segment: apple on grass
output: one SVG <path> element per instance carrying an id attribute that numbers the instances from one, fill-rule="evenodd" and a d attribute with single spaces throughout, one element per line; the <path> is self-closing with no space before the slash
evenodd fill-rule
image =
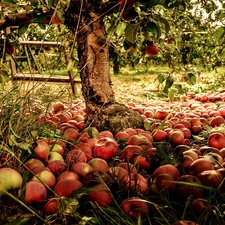
<path id="1" fill-rule="evenodd" d="M 121 158 L 126 161 L 132 161 L 134 157 L 134 156 L 139 155 L 141 154 L 143 150 L 140 146 L 136 145 L 130 145 L 132 144 L 128 145 L 123 149 L 121 154 Z"/>
<path id="2" fill-rule="evenodd" d="M 57 175 L 61 173 L 67 169 L 67 166 L 65 162 L 61 160 L 56 160 L 49 162 L 47 166 L 54 175 Z"/>
<path id="3" fill-rule="evenodd" d="M 148 183 L 146 178 L 140 174 L 136 173 L 131 173 L 129 174 L 124 176 L 121 181 L 121 185 L 123 186 L 125 190 L 131 190 L 144 195 L 147 193 L 148 189 Z"/>
<path id="4" fill-rule="evenodd" d="M 184 145 L 185 143 L 184 133 L 179 129 L 175 129 L 170 132 L 168 137 L 172 144 L 177 145 Z"/>
<path id="5" fill-rule="evenodd" d="M 77 129 L 71 127 L 67 129 L 64 131 L 64 138 L 67 142 L 68 141 L 72 142 L 78 138 L 79 134 Z"/>
<path id="6" fill-rule="evenodd" d="M 92 148 L 88 143 L 80 143 L 74 146 L 76 147 L 73 148 L 81 150 L 85 153 L 87 160 L 88 161 L 93 157 L 93 153 Z M 96 141 L 93 143 L 96 143 L 97 139 Z"/>
<path id="7" fill-rule="evenodd" d="M 81 177 L 83 177 L 89 172 L 93 170 L 93 169 L 90 164 L 83 162 L 78 162 L 74 164 L 73 164 L 70 169 L 70 171 L 73 171 L 74 172 Z"/>
<path id="8" fill-rule="evenodd" d="M 201 198 L 203 194 L 203 189 L 197 185 L 202 185 L 202 184 L 199 179 L 195 176 L 187 174 L 188 175 L 183 175 L 177 179 L 177 191 L 178 193 L 181 197 L 186 199 L 187 198 L 190 196 L 192 196 L 196 198 Z M 180 182 L 182 183 L 179 183 Z"/>
<path id="9" fill-rule="evenodd" d="M 54 143 L 55 144 L 49 145 L 51 153 L 52 152 L 56 152 L 60 154 L 61 155 L 65 154 L 63 153 L 65 152 L 63 147 L 62 146 L 62 145 Z"/>
<path id="10" fill-rule="evenodd" d="M 46 215 L 50 215 L 55 214 L 57 213 L 60 205 L 60 203 L 59 199 L 55 198 L 53 198 L 49 200 L 48 201 L 45 205 L 43 209 L 43 213 Z"/>
<path id="11" fill-rule="evenodd" d="M 153 186 L 155 186 L 158 191 L 165 191 L 170 193 L 174 193 L 176 190 L 176 184 L 174 179 L 171 175 L 164 173 L 166 174 L 160 174 L 155 177 L 152 182 Z"/>
<path id="12" fill-rule="evenodd" d="M 190 205 L 192 209 L 195 213 L 202 214 L 204 212 L 212 212 L 213 208 L 212 206 L 207 199 L 203 198 L 197 198 L 193 200 L 192 200 L 190 204 Z"/>
<path id="13" fill-rule="evenodd" d="M 50 150 L 49 145 L 45 142 L 47 141 L 41 140 L 40 139 L 36 141 L 35 146 L 33 150 L 34 150 L 35 156 L 36 158 L 44 161 L 47 160 L 48 156 L 49 158 Z"/>
<path id="14" fill-rule="evenodd" d="M 214 168 L 214 166 L 211 160 L 204 158 L 200 158 L 196 160 L 190 165 L 189 172 L 189 173 L 196 176 L 200 173 L 206 170 L 213 170 Z"/>
<path id="15" fill-rule="evenodd" d="M 24 167 L 25 165 L 25 169 L 31 170 L 37 166 L 43 166 L 44 168 L 44 163 L 40 160 L 38 159 L 33 158 L 29 159 L 29 160 L 25 162 Z"/>
<path id="16" fill-rule="evenodd" d="M 87 158 L 85 153 L 82 150 L 78 149 L 73 149 L 67 153 L 65 157 L 65 161 L 69 164 L 72 165 L 78 162 L 85 162 L 85 163 L 87 162 Z"/>
<path id="17" fill-rule="evenodd" d="M 108 163 L 106 162 L 107 161 L 101 158 L 95 158 L 91 159 L 88 163 L 93 169 L 93 170 L 97 171 L 106 172 L 108 171 L 109 167 Z"/>
<path id="18" fill-rule="evenodd" d="M 122 201 L 122 203 L 120 205 L 121 210 L 128 216 L 133 219 L 137 219 L 138 217 L 145 218 L 148 216 L 149 211 L 149 207 L 147 201 L 138 197 L 131 197 Z"/>
<path id="19" fill-rule="evenodd" d="M 34 181 L 44 183 L 47 187 L 52 188 L 55 186 L 56 182 L 56 180 L 55 176 L 52 172 L 47 170 L 44 170 L 34 175 L 31 179 L 31 181 Z"/>
<path id="20" fill-rule="evenodd" d="M 24 200 L 23 200 L 25 204 L 29 205 L 34 204 L 40 204 L 44 203 L 44 202 L 47 198 L 47 192 L 46 187 L 42 183 L 34 181 L 30 181 L 26 183 L 25 188 L 25 193 Z M 21 195 L 21 191 L 20 189 L 19 195 Z"/>
<path id="21" fill-rule="evenodd" d="M 141 169 L 149 169 L 151 168 L 151 164 L 148 158 L 144 156 L 140 155 L 136 156 L 135 156 L 133 160 L 133 163 L 139 167 Z"/>
<path id="22" fill-rule="evenodd" d="M 72 171 L 67 171 L 69 170 L 65 171 L 59 174 L 59 176 L 57 178 L 57 182 L 59 182 L 61 180 L 71 179 L 74 180 L 80 180 L 80 179 L 79 175 Z"/>
<path id="23" fill-rule="evenodd" d="M 62 111 L 66 108 L 65 107 L 64 103 L 60 102 L 56 102 L 52 104 L 53 111 L 56 113 L 60 111 Z"/>
<path id="24" fill-rule="evenodd" d="M 222 184 L 224 178 L 222 174 L 219 171 L 215 170 L 206 170 L 202 172 L 197 175 L 197 177 L 201 182 L 203 185 L 214 188 L 218 189 Z"/>
<path id="25" fill-rule="evenodd" d="M 168 174 L 174 178 L 174 180 L 176 180 L 180 177 L 180 173 L 176 166 L 169 164 L 167 164 L 165 165 L 160 166 L 153 172 L 152 177 L 153 179 L 160 174 Z"/>
<path id="26" fill-rule="evenodd" d="M 224 148 L 225 146 L 225 135 L 224 135 L 221 133 L 215 133 L 217 132 L 210 134 L 208 138 L 208 145 L 215 148 L 220 149 Z"/>
<path id="27" fill-rule="evenodd" d="M 80 189 L 83 185 L 79 180 L 67 179 L 63 180 L 61 180 L 57 182 L 54 188 L 54 192 L 56 196 L 65 197 L 70 197 L 73 191 Z"/>
<path id="28" fill-rule="evenodd" d="M 92 203 L 96 204 L 101 207 L 106 207 L 110 205 L 111 205 L 112 201 L 112 197 L 110 192 L 106 185 L 100 183 L 91 187 L 91 191 L 88 193 L 88 197 L 89 201 L 94 202 Z"/>
<path id="29" fill-rule="evenodd" d="M 22 183 L 22 175 L 21 177 L 20 173 L 13 169 L 8 167 L 3 167 L 5 168 L 0 168 L 0 195 L 4 194 L 5 191 L 10 191 L 12 189 L 19 189 L 21 187 Z"/>
<path id="30" fill-rule="evenodd" d="M 99 139 L 98 139 L 95 144 L 94 146 L 93 153 L 94 157 L 98 157 L 103 159 L 105 160 L 109 160 L 116 156 L 118 152 L 118 145 L 115 139 L 107 137 L 103 137 Z"/>

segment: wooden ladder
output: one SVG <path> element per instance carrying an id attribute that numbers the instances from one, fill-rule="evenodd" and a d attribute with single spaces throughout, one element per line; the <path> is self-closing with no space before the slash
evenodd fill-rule
<path id="1" fill-rule="evenodd" d="M 20 41 L 20 45 L 24 46 L 24 50 L 26 55 L 24 56 L 12 56 L 10 61 L 11 73 L 12 81 L 19 80 L 30 81 L 35 81 L 56 82 L 61 82 L 70 83 L 72 90 L 73 94 L 77 93 L 76 84 L 81 82 L 80 81 L 79 79 L 75 80 L 74 74 L 72 70 L 68 70 L 68 76 L 46 74 L 42 74 L 40 70 L 38 70 L 38 73 L 32 73 L 31 70 L 31 64 L 28 53 L 28 49 L 27 48 L 31 46 L 48 47 L 56 47 L 61 48 L 64 55 L 66 66 L 69 62 L 69 58 L 67 52 L 66 54 L 66 49 L 64 45 L 59 42 L 41 41 Z M 30 69 L 30 73 L 22 73 L 18 72 L 17 64 L 17 60 L 26 60 Z"/>

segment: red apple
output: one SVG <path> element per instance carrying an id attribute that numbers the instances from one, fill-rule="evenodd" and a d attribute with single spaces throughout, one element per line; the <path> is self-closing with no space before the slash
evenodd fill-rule
<path id="1" fill-rule="evenodd" d="M 167 132 L 163 130 L 159 130 L 157 129 L 152 131 L 153 139 L 155 142 L 164 141 L 167 137 Z"/>
<path id="2" fill-rule="evenodd" d="M 148 202 L 138 197 L 130 197 L 132 198 L 128 198 L 124 200 L 123 200 L 120 206 L 122 211 L 131 218 L 134 219 L 138 218 L 139 217 L 144 218 L 148 216 L 149 211 Z"/>
<path id="3" fill-rule="evenodd" d="M 116 141 L 119 143 L 127 143 L 128 140 L 130 136 L 127 132 L 123 131 L 119 131 L 115 136 Z"/>
<path id="4" fill-rule="evenodd" d="M 200 180 L 196 177 L 192 175 L 186 174 L 188 175 L 183 175 L 179 178 L 176 180 L 179 182 L 183 182 L 181 183 L 177 183 L 177 190 L 179 195 L 184 198 L 187 198 L 192 195 L 193 197 L 198 198 L 202 197 L 203 191 L 203 189 L 195 185 L 201 185 L 201 184 Z"/>
<path id="5" fill-rule="evenodd" d="M 217 117 L 213 117 L 210 121 L 209 125 L 212 127 L 221 126 L 219 125 L 225 124 L 225 119 L 221 116 L 215 116 Z"/>
<path id="6" fill-rule="evenodd" d="M 49 215 L 56 214 L 58 211 L 60 204 L 60 203 L 59 199 L 55 198 L 53 198 L 49 200 L 48 201 L 45 205 L 43 209 L 43 211 L 45 215 Z"/>
<path id="7" fill-rule="evenodd" d="M 120 183 L 121 181 L 122 180 L 124 176 L 129 174 L 128 170 L 127 170 L 122 167 L 117 166 L 113 167 L 110 167 L 107 173 L 109 176 L 115 180 L 115 179 L 119 181 Z"/>
<path id="8" fill-rule="evenodd" d="M 113 133 L 107 130 L 105 130 L 100 132 L 99 131 L 99 136 L 97 137 L 102 138 L 103 137 L 114 138 L 114 135 L 112 134 Z"/>
<path id="9" fill-rule="evenodd" d="M 126 160 L 131 161 L 135 155 L 140 155 L 143 150 L 140 146 L 136 145 L 128 145 L 122 150 L 121 155 L 121 157 L 122 159 L 128 161 Z"/>
<path id="10" fill-rule="evenodd" d="M 196 160 L 190 165 L 190 174 L 192 174 L 196 176 L 200 173 L 206 170 L 210 170 L 214 169 L 214 167 L 212 161 L 208 159 L 204 158 L 200 158 Z"/>
<path id="11" fill-rule="evenodd" d="M 52 152 L 56 152 L 60 154 L 61 155 L 65 154 L 64 153 L 64 147 L 63 149 L 62 145 L 54 143 L 55 144 L 49 145 L 51 153 Z"/>
<path id="12" fill-rule="evenodd" d="M 158 120 L 164 120 L 169 114 L 169 112 L 161 109 L 157 109 L 155 112 L 154 118 Z"/>
<path id="13" fill-rule="evenodd" d="M 174 180 L 176 180 L 180 177 L 180 173 L 177 168 L 174 165 L 168 164 L 164 165 L 163 165 L 159 167 L 153 172 L 152 177 L 153 179 L 160 174 L 168 174 L 174 178 Z"/>
<path id="14" fill-rule="evenodd" d="M 24 163 L 26 169 L 32 170 L 34 167 L 39 166 L 43 166 L 44 168 L 44 163 L 40 160 L 38 159 L 33 158 L 29 159 L 26 163 L 25 161 L 25 165 Z"/>
<path id="15" fill-rule="evenodd" d="M 96 204 L 101 207 L 105 207 L 111 205 L 112 201 L 112 197 L 110 193 L 108 188 L 103 184 L 99 183 L 91 187 L 92 192 L 91 190 L 88 194 L 88 196 L 89 200 L 95 204 Z"/>
<path id="16" fill-rule="evenodd" d="M 212 205 L 211 205 L 207 199 L 203 198 L 197 198 L 193 200 L 190 205 L 193 211 L 199 214 L 202 214 L 204 212 L 211 212 L 213 209 Z"/>
<path id="17" fill-rule="evenodd" d="M 197 177 L 201 182 L 203 185 L 211 187 L 218 189 L 222 184 L 224 178 L 222 174 L 219 171 L 215 170 L 206 170 L 202 172 L 197 175 Z"/>
<path id="18" fill-rule="evenodd" d="M 87 158 L 85 153 L 81 150 L 77 149 L 74 149 L 70 151 L 66 154 L 65 159 L 67 163 L 71 165 L 76 163 L 79 162 L 85 162 L 85 163 L 87 162 Z"/>
<path id="19" fill-rule="evenodd" d="M 54 191 L 56 196 L 65 197 L 70 197 L 73 191 L 80 189 L 83 185 L 80 181 L 71 179 L 64 179 L 66 180 L 61 180 L 57 182 L 54 188 Z"/>
<path id="20" fill-rule="evenodd" d="M 44 202 L 47 198 L 47 192 L 46 187 L 42 183 L 34 181 L 28 181 L 25 186 L 25 190 L 24 203 L 27 205 L 35 204 L 39 204 L 44 203 Z M 21 192 L 20 193 L 21 195 Z"/>
<path id="21" fill-rule="evenodd" d="M 172 130 L 169 134 L 169 135 L 168 137 L 172 144 L 177 145 L 184 145 L 185 143 L 184 133 L 180 130 Z"/>
<path id="22" fill-rule="evenodd" d="M 158 47 L 154 44 L 150 44 L 152 45 L 148 45 L 146 48 L 146 54 L 149 56 L 153 56 L 157 55 L 159 50 L 158 51 Z"/>
<path id="23" fill-rule="evenodd" d="M 225 136 L 223 134 L 219 133 L 213 133 L 209 135 L 208 140 L 208 145 L 215 148 L 220 149 L 224 148 L 225 146 Z"/>
<path id="24" fill-rule="evenodd" d="M 91 159 L 88 163 L 93 169 L 93 170 L 98 171 L 107 172 L 109 168 L 109 165 L 108 164 L 104 159 L 100 158 L 95 158 Z"/>
<path id="25" fill-rule="evenodd" d="M 78 162 L 74 164 L 73 164 L 70 169 L 70 171 L 72 171 L 79 175 L 80 177 L 84 177 L 87 173 L 93 170 L 93 169 L 90 164 L 83 162 Z"/>
<path id="26" fill-rule="evenodd" d="M 65 130 L 64 135 L 64 139 L 67 141 L 73 141 L 77 139 L 79 135 L 78 131 L 76 130 L 78 129 L 73 128 L 69 128 Z"/>
<path id="27" fill-rule="evenodd" d="M 65 171 L 61 173 L 60 173 L 58 177 L 57 178 L 57 182 L 61 181 L 62 180 L 70 179 L 75 180 L 80 180 L 79 175 L 72 171 Z"/>
<path id="28" fill-rule="evenodd" d="M 34 148 L 35 156 L 36 158 L 44 161 L 47 160 L 48 157 L 50 153 L 50 149 L 48 143 L 47 145 L 46 141 L 42 140 L 37 140 L 36 142 L 36 146 Z"/>
<path id="29" fill-rule="evenodd" d="M 44 170 L 38 173 L 34 176 L 32 177 L 31 181 L 34 181 L 43 183 L 50 188 L 53 188 L 54 187 L 56 183 L 56 179 L 54 174 L 50 171 L 46 170 Z"/>
<path id="30" fill-rule="evenodd" d="M 147 193 L 148 189 L 148 184 L 147 179 L 140 174 L 136 173 L 131 173 L 127 175 L 125 175 L 122 179 L 121 184 L 125 189 L 126 190 L 130 190 L 134 191 L 139 192 L 144 195 Z"/>
<path id="31" fill-rule="evenodd" d="M 15 52 L 15 46 L 11 44 L 9 44 L 7 43 L 5 47 L 5 54 L 9 55 L 13 55 Z"/>
<path id="32" fill-rule="evenodd" d="M 61 173 L 67 169 L 67 165 L 65 164 L 66 163 L 60 160 L 55 160 L 50 162 L 49 162 L 47 167 L 49 168 L 51 172 L 55 175 L 57 175 Z"/>
<path id="33" fill-rule="evenodd" d="M 89 186 L 100 182 L 109 183 L 107 182 L 111 181 L 111 178 L 107 173 L 100 171 L 93 170 L 89 172 L 82 178 L 82 183 Z"/>
<path id="34" fill-rule="evenodd" d="M 55 113 L 61 111 L 65 109 L 65 107 L 64 103 L 60 102 L 56 102 L 54 103 L 53 103 L 52 107 Z"/>
<path id="35" fill-rule="evenodd" d="M 114 158 L 117 154 L 118 152 L 118 145 L 116 141 L 114 139 L 106 137 L 101 138 L 96 141 L 93 151 L 94 156 L 106 160 L 112 159 L 113 156 Z"/>
<path id="36" fill-rule="evenodd" d="M 74 146 L 76 147 L 73 149 L 78 149 L 83 151 L 85 154 L 88 162 L 92 157 L 93 155 L 93 152 L 91 146 L 87 143 L 80 143 Z M 96 141 L 95 142 L 96 144 Z"/>
<path id="37" fill-rule="evenodd" d="M 126 162 L 122 162 L 118 164 L 117 167 L 121 167 L 125 169 L 130 173 L 132 172 L 133 173 L 137 173 L 137 170 L 135 166 L 131 163 Z"/>
<path id="38" fill-rule="evenodd" d="M 59 160 L 63 162 L 64 162 L 64 158 L 63 157 L 60 153 L 56 152 L 52 151 L 54 152 L 50 152 L 49 156 L 49 160 L 48 158 L 47 163 L 50 163 L 52 161 Z"/>
<path id="39" fill-rule="evenodd" d="M 157 189 L 157 190 L 162 191 L 168 191 L 170 193 L 174 193 L 176 189 L 176 184 L 174 179 L 171 175 L 164 173 L 166 174 L 160 174 L 155 177 L 152 182 L 153 184 Z"/>
<path id="40" fill-rule="evenodd" d="M 50 171 L 51 170 L 47 167 L 43 166 L 38 166 L 34 167 L 31 171 L 32 171 L 32 175 L 33 173 L 34 175 L 42 171 L 46 170 Z"/>
<path id="41" fill-rule="evenodd" d="M 135 156 L 133 160 L 133 163 L 139 167 L 141 169 L 149 169 L 151 168 L 151 164 L 149 160 L 145 156 L 139 155 L 137 156 Z"/>

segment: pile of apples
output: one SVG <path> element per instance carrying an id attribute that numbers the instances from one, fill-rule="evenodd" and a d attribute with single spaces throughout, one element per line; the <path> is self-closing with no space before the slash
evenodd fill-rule
<path id="1" fill-rule="evenodd" d="M 196 101 L 207 102 L 224 101 L 225 101 L 225 89 L 218 89 L 218 91 L 211 93 L 213 92 L 202 93 L 196 94 L 193 92 L 189 92 L 184 96 L 182 97 L 185 99 L 195 99 Z"/>
<path id="2" fill-rule="evenodd" d="M 185 200 L 191 195 L 195 198 L 190 203 L 193 210 L 200 213 L 206 210 L 213 211 L 213 206 L 205 199 L 205 193 L 199 184 L 211 188 L 218 189 L 222 187 L 225 173 L 225 165 L 224 161 L 225 155 L 225 104 L 217 105 L 207 103 L 203 104 L 192 102 L 179 103 L 175 104 L 153 103 L 137 105 L 131 102 L 126 106 L 141 113 L 144 123 L 144 128 L 136 129 L 128 128 L 113 135 L 110 131 L 99 131 L 94 127 L 84 128 L 85 108 L 81 100 L 68 107 L 60 102 L 54 103 L 47 114 L 37 118 L 38 123 L 46 123 L 54 125 L 62 134 L 61 139 L 54 140 L 39 138 L 34 145 L 33 152 L 29 159 L 24 162 L 24 171 L 29 171 L 29 179 L 22 189 L 22 175 L 12 168 L 0 168 L 0 195 L 12 189 L 19 189 L 18 196 L 26 205 L 42 205 L 44 215 L 51 215 L 57 213 L 62 206 L 62 199 L 68 198 L 74 199 L 76 191 L 80 190 L 84 187 L 90 189 L 86 194 L 86 200 L 105 208 L 113 204 L 113 194 L 118 191 L 124 193 L 124 199 L 120 200 L 120 209 L 132 219 L 143 218 L 147 217 L 149 213 L 149 204 L 145 197 L 158 192 L 164 192 L 173 195 L 177 194 L 181 198 Z M 170 156 L 178 159 L 176 165 L 168 164 L 160 165 L 160 156 L 157 152 L 157 144 L 171 142 Z M 203 146 L 196 148 L 192 147 L 192 139 L 203 132 L 208 132 Z M 184 220 L 178 224 L 196 224 Z M 109 188 L 115 183 L 117 190 Z M 133 193 L 128 198 L 128 193 Z M 9 175 L 13 179 L 8 179 Z M 185 186 L 185 182 L 190 184 Z"/>

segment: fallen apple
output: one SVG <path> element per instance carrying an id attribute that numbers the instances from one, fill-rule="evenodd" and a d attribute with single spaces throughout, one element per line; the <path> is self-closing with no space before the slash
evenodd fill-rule
<path id="1" fill-rule="evenodd" d="M 98 139 L 95 144 L 94 147 L 93 151 L 93 155 L 98 158 L 101 158 L 105 160 L 109 160 L 116 156 L 118 152 L 118 145 L 115 139 L 107 137 L 103 137 L 103 138 Z"/>
<path id="2" fill-rule="evenodd" d="M 24 203 L 28 205 L 35 204 L 40 204 L 44 203 L 44 202 L 47 198 L 47 192 L 46 187 L 42 183 L 34 181 L 28 181 L 25 186 L 25 190 Z M 21 190 L 19 193 L 20 196 L 21 192 Z"/>
<path id="3" fill-rule="evenodd" d="M 176 166 L 169 164 L 167 164 L 165 165 L 160 166 L 153 172 L 152 177 L 153 179 L 160 174 L 168 174 L 174 178 L 174 180 L 176 180 L 180 177 L 180 173 L 177 168 L 178 167 L 174 167 Z"/>
<path id="4" fill-rule="evenodd" d="M 6 168 L 0 168 L 0 195 L 4 194 L 5 191 L 10 191 L 12 189 L 19 189 L 21 187 L 22 183 L 22 175 L 21 177 L 20 173 L 13 169 L 8 167 L 4 167 Z"/>
<path id="5" fill-rule="evenodd" d="M 45 142 L 47 141 L 41 140 L 37 140 L 35 144 L 35 146 L 33 150 L 34 150 L 35 156 L 36 158 L 44 161 L 47 160 L 48 156 L 49 158 L 50 150 L 49 145 Z"/>
<path id="6" fill-rule="evenodd" d="M 198 198 L 202 197 L 203 193 L 203 189 L 195 185 L 201 185 L 201 184 L 200 180 L 196 177 L 192 175 L 186 174 L 188 175 L 182 175 L 179 179 L 178 177 L 177 182 L 181 182 L 182 183 L 177 183 L 177 189 L 178 193 L 181 197 L 186 199 L 187 198 L 190 196 L 195 196 L 193 197 Z"/>
<path id="7" fill-rule="evenodd" d="M 70 197 L 73 192 L 74 191 L 80 189 L 83 185 L 79 180 L 67 179 L 63 180 L 61 180 L 57 182 L 54 188 L 55 195 L 57 196 L 64 197 L 68 197 L 66 198 Z"/>
<path id="8" fill-rule="evenodd" d="M 137 219 L 138 217 L 145 218 L 148 216 L 149 211 L 149 207 L 147 201 L 138 197 L 131 197 L 131 198 L 124 199 L 120 205 L 121 210 L 127 215 L 131 218 L 133 219 Z"/>
<path id="9" fill-rule="evenodd" d="M 101 207 L 106 207 L 110 205 L 111 205 L 112 201 L 112 197 L 110 193 L 108 188 L 103 184 L 99 183 L 91 187 L 92 192 L 91 190 L 88 194 L 88 196 L 89 200 L 95 204 L 99 205 Z"/>

